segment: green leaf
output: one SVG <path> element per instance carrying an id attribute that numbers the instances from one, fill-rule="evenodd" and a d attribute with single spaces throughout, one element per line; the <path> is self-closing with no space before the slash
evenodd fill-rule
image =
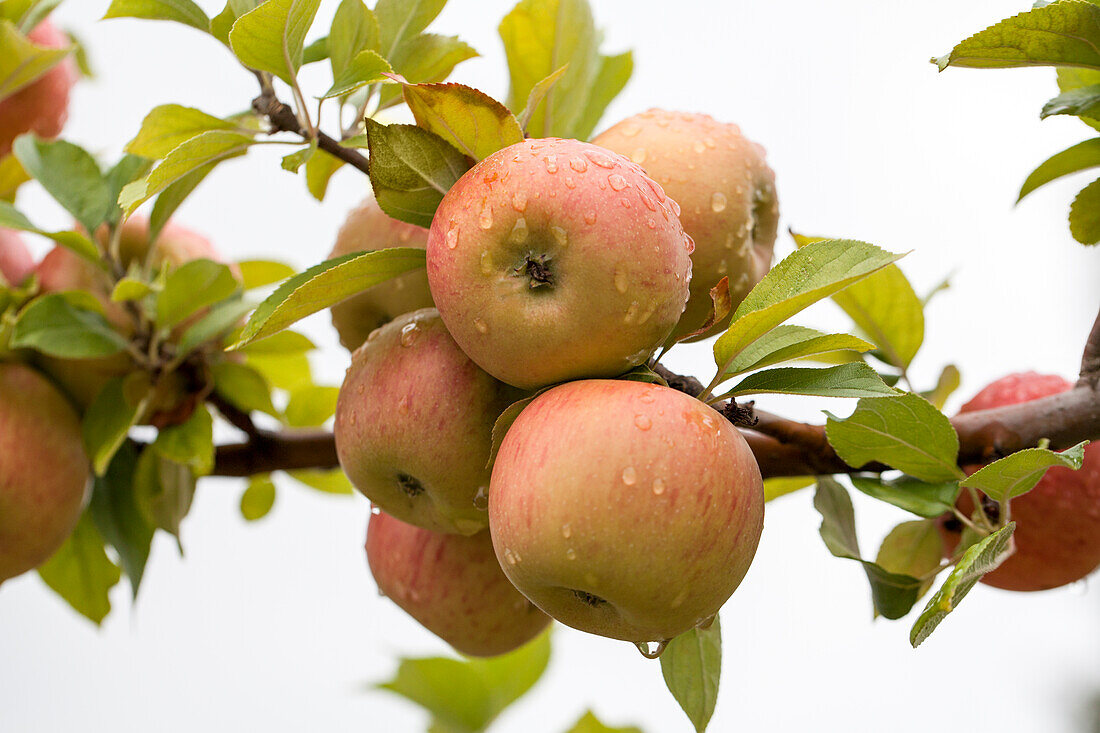
<path id="1" fill-rule="evenodd" d="M 309 488 L 328 494 L 341 495 L 351 495 L 355 493 L 355 489 L 341 469 L 337 468 L 328 470 L 318 469 L 304 469 L 288 471 L 288 475 Z"/>
<path id="2" fill-rule="evenodd" d="M 446 4 L 446 0 L 378 0 L 375 9 L 380 36 L 380 47 L 386 58 L 392 58 L 401 47 L 426 29 L 431 22 L 436 18 Z"/>
<path id="3" fill-rule="evenodd" d="M 395 71 L 408 81 L 414 83 L 441 82 L 447 78 L 458 63 L 477 56 L 478 52 L 455 36 L 447 36 L 426 33 L 415 37 L 401 46 L 394 55 L 388 57 Z M 379 108 L 387 108 L 401 99 L 401 89 L 393 85 L 386 85 L 381 90 Z"/>
<path id="4" fill-rule="evenodd" d="M 253 310 L 255 303 L 238 299 L 229 299 L 212 307 L 208 312 L 185 330 L 178 344 L 177 353 L 186 354 L 207 343 L 221 338 L 237 327 L 247 314 Z"/>
<path id="5" fill-rule="evenodd" d="M 826 240 L 809 244 L 790 254 L 774 267 L 750 292 L 734 313 L 730 327 L 715 343 L 714 352 L 719 369 L 724 372 L 727 363 L 753 342 L 800 311 L 887 266 L 900 257 L 869 244 L 847 240 Z M 723 356 L 722 362 L 717 361 L 719 353 Z"/>
<path id="6" fill-rule="evenodd" d="M 345 96 L 369 84 L 386 80 L 385 74 L 393 71 L 390 63 L 374 50 L 367 49 L 361 51 L 351 59 L 342 72 L 335 77 L 332 87 L 323 95 L 322 99 Z"/>
<path id="7" fill-rule="evenodd" d="M 123 568 L 131 583 L 132 597 L 136 599 L 150 551 L 155 528 L 142 513 L 135 494 L 133 477 L 138 455 L 134 445 L 128 443 L 116 454 L 104 476 L 96 478 L 89 510 L 102 538 L 116 550 Z"/>
<path id="8" fill-rule="evenodd" d="M 136 404 L 132 404 L 127 400 L 123 377 L 111 379 L 103 388 L 86 411 L 83 418 L 83 439 L 87 455 L 91 458 L 93 468 L 96 476 L 104 476 L 114 456 L 124 443 L 129 431 L 141 418 L 147 403 L 148 395 Z"/>
<path id="9" fill-rule="evenodd" d="M 444 195 L 471 166 L 469 159 L 437 135 L 412 125 L 382 125 L 368 118 L 365 122 L 368 136 L 370 157 L 369 169 L 371 182 L 379 205 L 391 217 L 426 228 L 430 227 L 435 211 Z"/>
<path id="10" fill-rule="evenodd" d="M 595 79 L 581 117 L 573 131 L 575 137 L 582 140 L 587 140 L 595 129 L 611 101 L 624 89 L 633 72 L 633 53 L 629 51 L 624 53 L 612 56 L 601 55 Z"/>
<path id="11" fill-rule="evenodd" d="M 298 332 L 285 330 L 259 341 L 254 342 L 241 349 L 250 356 L 266 354 L 270 355 L 303 354 L 315 350 L 316 346 L 309 338 Z"/>
<path id="12" fill-rule="evenodd" d="M 61 0 L 0 0 L 0 17 L 6 18 L 17 24 L 21 32 L 28 33 L 38 25 L 60 4 Z"/>
<path id="13" fill-rule="evenodd" d="M 910 642 L 914 648 L 920 645 L 961 601 L 983 575 L 997 568 L 1001 563 L 1015 528 L 1015 522 L 1009 522 L 1006 526 L 971 546 L 959 560 L 939 590 L 932 596 L 910 631 Z"/>
<path id="14" fill-rule="evenodd" d="M 139 459 L 134 476 L 135 489 L 142 511 L 150 521 L 179 539 L 181 523 L 188 513 L 192 504 L 195 490 L 195 479 L 189 467 L 164 458 L 157 450 L 145 450 Z"/>
<path id="15" fill-rule="evenodd" d="M 815 476 L 796 476 L 794 477 L 777 477 L 769 478 L 764 480 L 764 491 L 765 501 L 768 502 L 780 497 L 800 490 L 807 487 L 815 484 L 817 480 Z"/>
<path id="16" fill-rule="evenodd" d="M 157 299 L 156 324 L 162 328 L 170 328 L 180 323 L 199 310 L 230 297 L 238 290 L 239 284 L 228 266 L 208 259 L 197 259 L 186 262 L 168 273 L 163 289 Z"/>
<path id="17" fill-rule="evenodd" d="M 1097 179 L 1080 191 L 1071 205 L 1069 219 L 1071 233 L 1077 242 L 1087 245 L 1094 245 L 1100 242 L 1100 179 Z"/>
<path id="18" fill-rule="evenodd" d="M 1089 69 L 1069 67 L 1059 67 L 1056 71 L 1057 82 L 1060 91 L 1066 92 L 1083 87 L 1100 84 L 1100 71 Z M 1080 117 L 1081 122 L 1096 130 L 1100 130 L 1100 120 L 1087 117 Z"/>
<path id="19" fill-rule="evenodd" d="M 269 72 L 288 84 L 294 85 L 297 72 L 303 61 L 304 40 L 318 9 L 320 0 L 269 0 L 239 17 L 229 33 L 229 43 L 235 55 L 247 68 Z"/>
<path id="20" fill-rule="evenodd" d="M 232 405 L 246 412 L 259 411 L 276 417 L 280 416 L 272 403 L 271 388 L 264 376 L 253 367 L 231 362 L 222 362 L 212 367 L 215 383 L 215 391 Z"/>
<path id="21" fill-rule="evenodd" d="M 958 437 L 949 420 L 925 399 L 915 394 L 902 394 L 894 397 L 860 400 L 854 413 L 844 421 L 829 414 L 826 426 L 826 437 L 843 461 L 852 467 L 859 468 L 873 461 L 881 462 L 931 484 L 961 479 L 963 475 L 956 465 L 959 447 Z"/>
<path id="22" fill-rule="evenodd" d="M 1002 503 L 1029 492 L 1051 467 L 1063 467 L 1075 470 L 1080 469 L 1087 440 L 1059 453 L 1043 448 L 1032 448 L 1019 451 L 985 466 L 961 482 L 961 487 L 977 489 L 996 501 Z"/>
<path id="23" fill-rule="evenodd" d="M 110 612 L 109 590 L 119 582 L 121 575 L 120 568 L 112 562 L 106 553 L 103 540 L 93 522 L 89 512 L 85 512 L 71 535 L 57 552 L 38 568 L 38 573 L 48 586 L 56 592 L 78 612 L 98 625 Z"/>
<path id="24" fill-rule="evenodd" d="M 145 175 L 153 165 L 152 161 L 136 155 L 126 154 L 121 158 L 119 162 L 106 173 L 105 178 L 109 189 L 108 200 L 113 202 L 107 221 L 111 225 L 117 224 L 122 213 L 117 204 L 118 197 L 123 187 L 136 179 Z M 155 234 L 150 240 L 155 242 Z"/>
<path id="25" fill-rule="evenodd" d="M 377 685 L 381 689 L 391 691 L 421 706 L 443 725 L 462 731 L 482 731 L 508 706 L 530 689 L 545 671 L 550 657 L 549 631 L 514 651 L 494 658 L 459 660 L 445 658 L 403 659 L 393 680 Z"/>
<path id="26" fill-rule="evenodd" d="M 213 436 L 213 421 L 209 410 L 201 403 L 186 421 L 181 424 L 161 429 L 151 447 L 163 457 L 176 463 L 188 466 L 197 477 L 207 475 L 214 469 L 215 451 Z"/>
<path id="27" fill-rule="evenodd" d="M 0 156 L 0 204 L 13 202 L 17 191 L 22 185 L 31 179 L 15 156 L 10 155 Z"/>
<path id="28" fill-rule="evenodd" d="M 285 353 L 283 354 L 247 354 L 246 364 L 255 369 L 266 379 L 271 386 L 285 391 L 292 392 L 313 385 L 310 363 L 305 353 Z"/>
<path id="29" fill-rule="evenodd" d="M 941 71 L 950 66 L 974 68 L 1004 68 L 1034 66 L 1077 66 L 1089 68 L 1100 68 L 1100 7 L 1083 0 L 1062 0 L 1058 2 L 1022 13 L 1002 21 L 972 36 L 954 47 L 948 54 L 933 60 Z"/>
<path id="30" fill-rule="evenodd" d="M 318 148 L 315 141 L 294 152 L 283 157 L 281 161 L 281 167 L 287 171 L 296 174 L 299 170 L 312 156 Z"/>
<path id="31" fill-rule="evenodd" d="M 892 530 L 883 541 L 876 558 L 876 564 L 887 572 L 917 578 L 930 577 L 922 582 L 916 601 L 930 588 L 934 574 L 940 566 L 943 554 L 943 544 L 934 519 L 927 519 L 901 523 Z"/>
<path id="32" fill-rule="evenodd" d="M 522 0 L 501 21 L 498 30 L 504 44 L 510 73 L 509 108 L 520 111 L 536 85 L 564 65 L 569 66 L 560 80 L 547 94 L 544 102 L 530 117 L 527 128 L 532 137 L 575 137 L 575 130 L 580 126 L 600 64 L 598 49 L 600 35 L 596 29 L 587 0 Z"/>
<path id="33" fill-rule="evenodd" d="M 329 58 L 329 40 L 327 36 L 315 40 L 304 47 L 302 66 L 323 61 Z"/>
<path id="34" fill-rule="evenodd" d="M 0 100 L 10 96 L 42 76 L 54 66 L 61 62 L 71 51 L 67 48 L 49 48 L 36 45 L 18 30 L 12 22 L 4 20 L 0 22 Z"/>
<path id="35" fill-rule="evenodd" d="M 234 348 L 238 348 L 276 333 L 308 315 L 330 307 L 374 285 L 424 265 L 424 250 L 415 248 L 394 248 L 371 252 L 350 254 L 321 263 L 287 280 L 257 308 Z"/>
<path id="36" fill-rule="evenodd" d="M 838 351 L 850 350 L 862 353 L 873 349 L 874 345 L 856 337 L 845 334 L 824 334 L 816 330 L 794 325 L 782 325 L 776 327 L 759 338 L 734 357 L 730 357 L 725 351 L 725 346 L 715 349 L 716 362 L 728 364 L 725 373 L 729 377 L 787 361 Z"/>
<path id="37" fill-rule="evenodd" d="M 107 219 L 116 204 L 111 200 L 109 186 L 93 157 L 80 147 L 63 140 L 43 141 L 30 133 L 17 137 L 12 146 L 13 152 L 28 173 L 37 180 L 55 200 L 81 223 L 87 231 L 92 232 Z"/>
<path id="38" fill-rule="evenodd" d="M 30 348 L 52 356 L 74 359 L 110 356 L 126 350 L 128 341 L 114 330 L 101 313 L 76 306 L 64 293 L 51 293 L 37 299 L 23 310 L 15 324 L 11 338 L 11 347 L 16 348 Z"/>
<path id="39" fill-rule="evenodd" d="M 909 575 L 890 572 L 876 563 L 861 559 L 855 525 L 854 510 L 848 492 L 831 477 L 819 477 L 814 499 L 814 506 L 822 516 L 820 534 L 831 554 L 837 557 L 854 560 L 862 564 L 871 587 L 873 604 L 876 612 L 889 619 L 900 618 L 909 612 L 918 599 L 922 584 L 920 580 Z"/>
<path id="40" fill-rule="evenodd" d="M 210 20 L 202 9 L 190 0 L 113 0 L 104 18 L 130 17 L 135 18 L 173 21 L 185 24 L 204 32 L 209 32 Z"/>
<path id="41" fill-rule="evenodd" d="M 695 728 L 698 733 L 705 730 L 713 714 L 717 699 L 721 667 L 721 633 L 719 620 L 716 615 L 708 629 L 692 629 L 672 639 L 660 657 L 662 675 L 666 685 Z"/>
<path id="42" fill-rule="evenodd" d="M 1050 157 L 1036 168 L 1027 178 L 1021 188 L 1017 201 L 1021 200 L 1036 189 L 1059 178 L 1081 171 L 1100 166 L 1100 136 L 1074 145 Z"/>
<path id="43" fill-rule="evenodd" d="M 291 394 L 285 413 L 287 424 L 293 427 L 310 427 L 321 426 L 335 414 L 336 404 L 339 389 L 335 387 L 317 386 L 311 386 L 296 391 Z"/>
<path id="44" fill-rule="evenodd" d="M 318 150 L 306 164 L 306 174 L 307 189 L 316 200 L 323 202 L 330 179 L 339 168 L 344 165 L 344 161 L 322 150 Z"/>
<path id="45" fill-rule="evenodd" d="M 358 54 L 365 50 L 379 51 L 380 33 L 379 23 L 374 13 L 368 9 L 363 0 L 341 0 L 334 16 L 329 35 L 327 46 L 334 79 L 340 77 Z"/>
<path id="46" fill-rule="evenodd" d="M 592 711 L 587 711 L 566 733 L 642 733 L 641 729 L 634 726 L 622 727 L 610 727 L 601 722 Z"/>
<path id="47" fill-rule="evenodd" d="M 204 132 L 218 130 L 252 134 L 232 121 L 222 119 L 194 108 L 176 104 L 167 104 L 156 107 L 147 114 L 138 133 L 126 146 L 126 152 L 152 159 L 159 159 L 164 157 L 178 146 Z"/>
<path id="48" fill-rule="evenodd" d="M 154 292 L 153 288 L 147 283 L 141 280 L 131 277 L 123 277 L 116 285 L 111 294 L 110 298 L 112 302 L 123 302 L 140 300 Z"/>
<path id="49" fill-rule="evenodd" d="M 821 368 L 793 367 L 780 367 L 756 372 L 746 377 L 726 394 L 731 397 L 738 397 L 750 394 L 765 393 L 794 394 L 831 397 L 864 398 L 887 397 L 898 393 L 885 384 L 880 376 L 867 364 L 859 362 Z"/>
<path id="50" fill-rule="evenodd" d="M 249 290 L 278 282 L 295 275 L 295 270 L 291 266 L 281 262 L 265 260 L 245 260 L 237 263 L 242 276 L 244 290 Z"/>
<path id="51" fill-rule="evenodd" d="M 893 480 L 884 480 L 878 476 L 851 476 L 851 480 L 856 489 L 874 498 L 888 503 L 922 517 L 931 518 L 936 517 L 946 512 L 951 512 L 959 493 L 959 485 L 957 481 L 947 481 L 939 483 L 927 483 L 905 475 Z"/>
<path id="52" fill-rule="evenodd" d="M 273 506 L 276 498 L 276 488 L 268 473 L 251 477 L 245 490 L 242 494 L 240 501 L 240 510 L 243 517 L 248 521 L 255 521 L 264 517 L 269 513 Z"/>
<path id="53" fill-rule="evenodd" d="M 947 399 L 959 388 L 961 381 L 961 376 L 957 367 L 950 363 L 942 369 L 936 385 L 933 389 L 926 392 L 922 392 L 921 396 L 928 400 L 938 409 L 942 411 Z"/>
<path id="54" fill-rule="evenodd" d="M 84 234 L 74 231 L 65 231 L 51 232 L 40 228 L 31 223 L 22 213 L 17 210 L 8 201 L 0 201 L 0 226 L 7 228 L 34 233 L 49 238 L 72 251 L 85 259 L 102 268 L 99 251 L 96 245 Z M 3 160 L 15 160 L 14 155 Z"/>
<path id="55" fill-rule="evenodd" d="M 1100 83 L 1067 91 L 1049 100 L 1044 106 L 1039 117 L 1044 119 L 1050 116 L 1059 115 L 1066 115 L 1096 117 L 1100 114 Z"/>
<path id="56" fill-rule="evenodd" d="M 528 95 L 523 111 L 518 113 L 518 121 L 522 130 L 526 131 L 532 116 L 544 100 L 550 89 L 559 81 L 568 68 L 568 63 L 544 78 L 534 85 Z"/>
<path id="57" fill-rule="evenodd" d="M 233 131 L 213 130 L 198 134 L 172 150 L 147 176 L 124 187 L 119 197 L 119 202 L 127 216 L 143 203 L 186 176 L 206 167 L 243 154 L 256 142 L 251 135 Z"/>
<path id="58" fill-rule="evenodd" d="M 524 140 L 524 135 L 516 118 L 507 107 L 481 91 L 461 84 L 403 84 L 405 101 L 420 127 L 439 136 L 469 157 L 479 161 L 501 149 Z"/>
<path id="59" fill-rule="evenodd" d="M 492 441 L 490 454 L 485 467 L 490 468 L 493 464 L 500 447 L 508 431 L 523 410 L 528 405 L 540 394 L 545 388 L 529 396 L 512 403 L 496 418 L 492 431 Z"/>

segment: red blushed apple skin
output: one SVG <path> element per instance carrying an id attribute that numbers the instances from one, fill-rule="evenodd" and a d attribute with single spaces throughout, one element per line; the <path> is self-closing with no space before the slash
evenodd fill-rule
<path id="1" fill-rule="evenodd" d="M 727 276 L 734 309 L 770 268 L 779 221 L 774 171 L 766 164 L 764 148 L 744 137 L 737 125 L 719 122 L 708 115 L 652 109 L 616 124 L 593 139 L 593 143 L 627 156 L 654 178 L 681 207 L 680 222 L 696 244 L 692 256 L 693 274 L 689 303 L 673 334 L 679 338 L 702 326 L 714 308 L 708 291 Z M 718 325 L 728 326 L 732 314 Z"/>
<path id="2" fill-rule="evenodd" d="M 1002 589 L 1018 591 L 1037 591 L 1059 587 L 1084 578 L 1100 566 L 1100 445 L 1091 444 L 1085 448 L 1082 467 L 1077 471 L 1061 467 L 1051 468 L 1031 491 L 1011 501 L 1011 518 L 1018 524 L 1014 533 L 1016 552 L 998 568 L 982 578 L 981 582 Z M 1070 390 L 1073 385 L 1061 377 L 1028 372 L 1005 377 L 989 385 L 959 410 L 963 413 L 1021 403 Z M 941 521 L 941 530 L 948 553 L 953 552 L 960 535 L 944 528 Z M 974 506 L 965 490 L 959 499 L 959 509 L 968 517 Z M 965 468 L 969 475 L 978 469 L 978 465 Z"/>
<path id="3" fill-rule="evenodd" d="M 508 431 L 495 460 L 489 498 L 490 529 L 498 561 L 512 583 L 547 614 L 577 630 L 639 643 L 671 639 L 716 615 L 744 577 L 754 556 L 762 529 L 764 500 L 761 476 L 751 451 L 738 431 L 714 410 L 687 395 L 662 386 L 625 381 L 591 380 L 563 384 L 532 400 Z"/>
<path id="4" fill-rule="evenodd" d="M 384 513 L 373 514 L 369 522 L 366 545 L 368 563 L 380 591 L 425 627 L 463 654 L 482 657 L 500 655 L 513 650 L 534 638 L 550 623 L 549 619 L 514 588 L 500 569 L 488 533 L 484 531 L 471 537 L 433 532 L 404 523 Z"/>
<path id="5" fill-rule="evenodd" d="M 492 154 L 462 176 L 444 197 L 433 219 L 427 246 L 427 273 L 432 295 L 448 329 L 465 352 L 485 370 L 504 382 L 526 389 L 582 377 L 616 376 L 645 361 L 667 336 L 681 316 L 689 292 L 691 243 L 677 219 L 678 207 L 635 163 L 602 148 L 571 139 L 526 140 Z M 533 287 L 528 268 L 529 258 L 543 258 L 552 282 Z"/>
<path id="6" fill-rule="evenodd" d="M 13 230 L 0 228 L 0 284 L 5 282 L 9 285 L 19 285 L 34 270 L 35 266 L 34 260 L 19 234 Z"/>
<path id="7" fill-rule="evenodd" d="M 425 270 L 416 270 L 398 276 L 375 286 L 331 308 L 332 322 L 344 347 L 352 352 L 361 345 L 372 331 L 404 313 L 433 306 Z M 425 249 L 429 230 L 394 219 L 382 212 L 373 197 L 368 197 L 350 212 L 339 232 L 329 259 L 356 252 L 366 252 L 395 247 L 414 247 Z"/>
<path id="8" fill-rule="evenodd" d="M 82 511 L 89 478 L 88 463 L 84 453 L 79 418 L 64 397 L 42 376 L 22 364 L 0 364 L 0 583 L 40 565 L 60 547 L 76 525 Z"/>
<path id="9" fill-rule="evenodd" d="M 405 522 L 436 531 L 470 535 L 486 529 L 489 517 L 477 496 L 487 494 L 490 473 L 487 464 L 491 447 L 493 426 L 501 411 L 524 395 L 491 377 L 466 357 L 448 333 L 435 309 L 426 309 L 403 315 L 372 333 L 368 341 L 355 351 L 339 394 L 334 429 L 337 452 L 341 466 L 354 485 L 384 511 Z"/>
<path id="10" fill-rule="evenodd" d="M 32 132 L 43 138 L 54 138 L 60 133 L 66 119 L 70 91 L 78 77 L 76 64 L 70 55 L 49 70 L 45 74 L 10 96 L 0 101 L 0 158 L 8 154 L 15 138 L 23 133 Z M 69 39 L 49 21 L 43 21 L 28 34 L 29 40 L 40 46 L 52 48 L 67 47 L 70 43 Z"/>

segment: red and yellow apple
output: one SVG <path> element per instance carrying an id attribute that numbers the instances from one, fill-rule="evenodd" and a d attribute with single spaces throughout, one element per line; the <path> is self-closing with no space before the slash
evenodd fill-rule
<path id="1" fill-rule="evenodd" d="M 35 264 L 30 252 L 27 248 L 20 235 L 14 230 L 0 228 L 0 284 L 18 285 L 34 270 Z"/>
<path id="2" fill-rule="evenodd" d="M 629 157 L 660 183 L 681 208 L 680 222 L 696 244 L 692 257 L 693 278 L 687 307 L 673 334 L 679 338 L 701 327 L 713 309 L 709 290 L 727 276 L 734 309 L 770 268 L 779 219 L 774 173 L 767 165 L 763 148 L 743 136 L 737 125 L 719 122 L 710 116 L 651 109 L 614 125 L 593 139 L 593 143 Z M 718 325 L 728 325 L 729 317 Z"/>
<path id="3" fill-rule="evenodd" d="M 520 388 L 533 388 L 580 377 L 616 376 L 647 360 L 666 338 L 684 310 L 691 274 L 691 243 L 677 219 L 678 207 L 642 169 L 622 156 L 577 140 L 540 139 L 523 141 L 490 155 L 462 176 L 446 194 L 435 214 L 427 244 L 427 273 L 432 295 L 447 328 L 471 359 L 496 378 Z"/>
<path id="4" fill-rule="evenodd" d="M 487 464 L 491 448 L 493 424 L 504 409 L 523 395 L 490 376 L 463 353 L 445 328 L 436 309 L 424 309 L 400 316 L 376 331 L 355 351 L 338 397 L 334 433 L 340 463 L 351 482 L 380 508 L 401 520 L 431 530 L 469 535 L 484 530 L 489 524 L 485 506 L 490 474 Z"/>
<path id="5" fill-rule="evenodd" d="M 1016 551 L 995 570 L 983 576 L 981 582 L 999 588 L 1017 591 L 1036 591 L 1059 587 L 1081 579 L 1100 567 L 1100 444 L 1086 446 L 1081 468 L 1076 471 L 1061 467 L 1051 468 L 1031 491 L 1010 501 L 1011 518 L 1017 525 L 1014 534 Z M 960 414 L 1026 402 L 1069 390 L 1073 385 L 1059 376 L 1029 372 L 1009 375 L 988 385 L 960 409 Z M 960 536 L 948 522 L 940 522 L 947 552 L 952 553 Z M 966 516 L 975 510 L 968 494 L 963 491 L 957 507 Z M 967 473 L 973 473 L 979 466 L 967 467 Z"/>
<path id="6" fill-rule="evenodd" d="M 474 656 L 495 656 L 511 651 L 532 639 L 548 625 L 550 620 L 511 585 L 498 564 L 489 534 L 482 532 L 469 537 L 435 532 L 404 523 L 384 513 L 373 514 L 369 522 L 366 545 L 368 563 L 380 591 L 425 627 L 463 654 Z"/>
<path id="7" fill-rule="evenodd" d="M 489 495 L 490 530 L 498 560 L 509 581 L 551 617 L 580 630 L 637 643 L 660 642 L 709 622 L 741 582 L 754 556 L 762 530 L 764 501 L 761 475 L 752 452 L 737 429 L 709 406 L 683 393 L 661 386 L 630 381 L 584 380 L 557 386 L 535 398 L 522 412 L 506 434 L 495 461 Z"/>
<path id="8" fill-rule="evenodd" d="M 433 306 L 426 274 L 423 270 L 414 270 L 383 282 L 331 308 L 332 323 L 338 332 L 342 346 L 353 352 L 365 341 L 370 332 L 404 313 Z M 366 252 L 395 247 L 426 247 L 428 233 L 426 229 L 391 218 L 381 210 L 373 197 L 368 197 L 350 212 L 339 232 L 329 259 L 357 252 Z"/>
<path id="9" fill-rule="evenodd" d="M 73 530 L 82 512 L 89 479 L 89 466 L 84 452 L 79 418 L 67 400 L 43 377 L 24 364 L 0 364 L 0 583 L 38 566 L 58 549 Z"/>
<path id="10" fill-rule="evenodd" d="M 39 78 L 0 101 L 0 158 L 8 153 L 15 138 L 26 132 L 33 132 L 43 138 L 57 137 L 66 121 L 70 91 L 78 76 L 76 65 L 70 55 L 51 68 Z M 69 47 L 70 42 L 67 36 L 49 21 L 43 21 L 28 34 L 29 40 L 42 47 L 55 48 Z"/>

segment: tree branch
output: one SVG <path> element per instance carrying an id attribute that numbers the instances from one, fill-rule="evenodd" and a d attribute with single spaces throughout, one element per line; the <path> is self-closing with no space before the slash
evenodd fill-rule
<path id="1" fill-rule="evenodd" d="M 1085 345 L 1080 371 L 1080 382 L 1095 389 L 1100 387 L 1100 312 L 1098 314 Z"/>
<path id="2" fill-rule="evenodd" d="M 273 93 L 266 90 L 252 101 L 252 108 L 259 114 L 266 116 L 272 126 L 272 132 L 289 132 L 299 135 L 305 139 L 309 140 L 309 132 L 303 129 L 292 108 L 279 100 Z M 326 152 L 365 173 L 369 173 L 367 158 L 352 148 L 344 147 L 338 140 L 318 130 L 317 135 L 318 147 Z"/>

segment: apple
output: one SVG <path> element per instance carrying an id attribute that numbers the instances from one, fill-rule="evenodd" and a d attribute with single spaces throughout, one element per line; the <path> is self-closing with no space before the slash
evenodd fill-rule
<path id="1" fill-rule="evenodd" d="M 43 377 L 25 364 L 0 364 L 0 583 L 38 566 L 58 549 L 73 530 L 82 512 L 89 479 L 89 466 L 84 452 L 79 418 L 65 398 Z"/>
<path id="2" fill-rule="evenodd" d="M 34 270 L 35 264 L 30 253 L 19 234 L 13 230 L 0 228 L 0 284 L 19 285 Z"/>
<path id="3" fill-rule="evenodd" d="M 366 545 L 368 563 L 380 591 L 425 627 L 463 654 L 482 657 L 504 654 L 531 640 L 550 623 L 550 619 L 535 607 L 511 585 L 498 564 L 489 534 L 485 532 L 467 536 L 434 532 L 402 522 L 384 513 L 376 513 L 369 520 Z"/>
<path id="4" fill-rule="evenodd" d="M 764 148 L 743 136 L 737 125 L 720 122 L 708 115 L 652 110 L 627 118 L 598 135 L 592 142 L 629 157 L 660 183 L 681 208 L 680 222 L 696 244 L 692 258 L 693 277 L 688 305 L 672 336 L 679 339 L 702 326 L 713 308 L 709 290 L 727 276 L 734 309 L 770 268 L 779 219 L 774 173 L 766 163 Z M 728 326 L 729 316 L 718 325 Z"/>
<path id="5" fill-rule="evenodd" d="M 383 282 L 331 308 L 332 322 L 338 333 L 342 345 L 350 351 L 357 349 L 372 331 L 404 313 L 433 306 L 426 274 L 423 270 L 415 270 Z M 366 252 L 395 247 L 426 247 L 428 233 L 426 229 L 391 218 L 381 210 L 373 197 L 368 197 L 350 212 L 339 232 L 329 259 L 356 252 Z"/>
<path id="6" fill-rule="evenodd" d="M 662 386 L 629 381 L 587 380 L 558 385 L 535 398 L 519 415 L 502 442 L 494 464 L 489 496 L 489 519 L 494 548 L 506 576 L 525 596 L 556 620 L 586 632 L 637 643 L 662 642 L 710 621 L 740 583 L 754 557 L 762 529 L 764 500 L 761 475 L 753 454 L 738 430 L 709 406 L 685 394 Z"/>
<path id="7" fill-rule="evenodd" d="M 70 91 L 79 76 L 76 65 L 71 55 L 51 68 L 43 75 L 10 96 L 0 99 L 0 158 L 8 154 L 15 138 L 26 132 L 33 132 L 43 138 L 54 138 L 60 133 L 66 119 Z M 71 46 L 69 38 L 49 21 L 43 21 L 28 34 L 29 40 L 40 46 L 51 48 L 61 48 Z"/>
<path id="8" fill-rule="evenodd" d="M 523 395 L 490 376 L 467 357 L 451 337 L 435 309 L 423 309 L 400 316 L 373 333 L 354 354 L 338 397 L 334 431 L 339 462 L 352 483 L 381 509 L 403 521 L 435 531 L 469 535 L 484 530 L 489 525 L 485 506 L 490 474 L 487 464 L 492 444 L 492 429 L 499 414 Z"/>
<path id="9" fill-rule="evenodd" d="M 427 274 L 433 298 L 448 329 L 470 358 L 497 379 L 527 390 L 575 378 L 619 375 L 646 361 L 667 337 L 683 311 L 691 275 L 691 239 L 685 235 L 677 217 L 679 208 L 641 168 L 620 155 L 577 140 L 539 139 L 517 143 L 487 157 L 462 176 L 444 196 L 432 222 L 427 245 Z"/>
<path id="10" fill-rule="evenodd" d="M 1036 591 L 1059 587 L 1084 578 L 1100 566 L 1100 444 L 1086 446 L 1082 467 L 1077 471 L 1061 467 L 1051 468 L 1031 491 L 1010 501 L 1011 519 L 1017 523 L 1014 535 L 1016 551 L 995 570 L 982 577 L 981 582 L 1002 589 L 1018 591 Z M 963 413 L 1021 403 L 1070 390 L 1073 385 L 1061 377 L 1028 372 L 1009 375 L 988 385 L 959 410 Z M 946 517 L 939 522 L 948 554 L 952 554 L 959 539 L 957 524 Z M 958 509 L 968 517 L 973 510 L 973 504 L 965 490 L 959 498 Z M 966 468 L 967 473 L 974 473 L 980 466 Z"/>

